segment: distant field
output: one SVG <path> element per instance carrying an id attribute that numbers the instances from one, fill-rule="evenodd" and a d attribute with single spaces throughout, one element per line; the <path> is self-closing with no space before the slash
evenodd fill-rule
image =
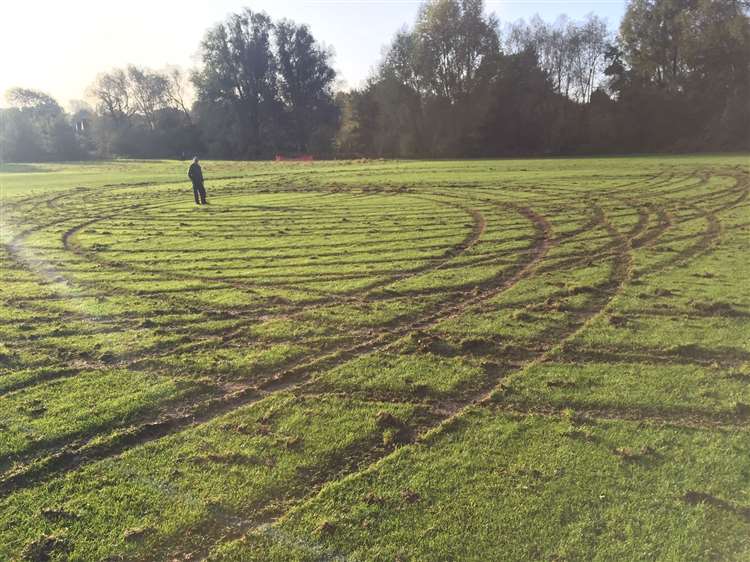
<path id="1" fill-rule="evenodd" d="M 210 206 L 196 208 L 183 161 L 0 165 L 2 247 L 0 309 L 0 560 L 674 560 L 750 560 L 750 158 L 731 156 L 409 162 L 377 161 L 300 164 L 204 162 Z"/>

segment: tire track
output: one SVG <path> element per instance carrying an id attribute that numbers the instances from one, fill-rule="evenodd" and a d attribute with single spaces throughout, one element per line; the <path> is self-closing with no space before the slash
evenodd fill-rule
<path id="1" fill-rule="evenodd" d="M 5 495 L 55 475 L 69 471 L 92 462 L 117 455 L 129 449 L 208 421 L 235 409 L 261 400 L 269 393 L 288 390 L 298 385 L 312 374 L 330 369 L 361 355 L 380 349 L 386 349 L 404 336 L 416 330 L 423 330 L 440 321 L 458 315 L 467 307 L 492 297 L 516 284 L 533 271 L 546 253 L 550 244 L 550 228 L 545 219 L 527 208 L 509 205 L 532 222 L 537 230 L 536 244 L 529 258 L 518 266 L 514 272 L 506 272 L 467 298 L 455 302 L 443 303 L 427 316 L 405 325 L 399 326 L 357 345 L 322 356 L 304 364 L 280 372 L 257 384 L 249 385 L 240 385 L 225 395 L 189 406 L 182 406 L 179 412 L 142 425 L 115 437 L 113 441 L 61 451 L 43 459 L 38 459 L 0 478 L 0 494 Z"/>
<path id="2" fill-rule="evenodd" d="M 570 332 L 563 336 L 548 350 L 521 366 L 517 373 L 523 373 L 533 366 L 544 362 L 556 352 L 564 342 L 569 340 L 586 329 L 595 319 L 605 312 L 612 301 L 623 289 L 630 277 L 632 261 L 631 250 L 631 239 L 640 234 L 640 230 L 632 232 L 632 237 L 626 237 L 604 219 L 607 232 L 618 242 L 618 251 L 612 256 L 614 261 L 610 284 L 612 289 L 607 298 L 603 299 L 600 308 L 585 315 Z M 461 401 L 449 400 L 429 402 L 438 421 L 415 436 L 411 444 L 419 443 L 427 446 L 443 433 L 451 430 L 455 425 L 471 408 L 491 404 L 495 393 L 502 383 L 502 377 L 499 382 L 494 382 L 489 388 L 485 388 Z M 272 523 L 273 519 L 269 521 L 249 521 L 244 525 L 235 525 L 233 529 L 223 534 L 221 541 L 226 542 L 238 539 L 257 530 L 260 526 Z M 344 477 L 348 478 L 374 469 L 390 457 L 391 453 L 376 457 L 370 464 L 360 467 L 354 472 L 338 475 L 337 481 Z M 548 245 L 552 242 L 551 229 L 547 222 Z M 305 501 L 303 497 L 291 510 Z M 203 561 L 209 552 L 203 552 Z M 645 222 L 640 228 L 645 228 Z M 324 484 L 331 484 L 330 480 Z"/>

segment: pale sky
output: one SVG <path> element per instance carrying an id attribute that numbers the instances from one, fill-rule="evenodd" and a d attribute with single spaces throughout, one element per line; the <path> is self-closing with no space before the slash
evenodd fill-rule
<path id="1" fill-rule="evenodd" d="M 208 28 L 245 6 L 258 11 L 265 11 L 274 19 L 286 18 L 309 25 L 315 38 L 335 51 L 334 65 L 344 88 L 360 85 L 380 59 L 382 51 L 399 28 L 413 23 L 420 1 L 408 0 L 205 0 L 198 2 L 171 0 L 133 0 L 114 2 L 107 0 L 3 0 L 0 23 L 0 106 L 7 105 L 3 96 L 8 88 L 19 86 L 44 90 L 66 107 L 72 99 L 85 99 L 85 92 L 98 73 L 131 64 L 158 69 L 172 64 L 188 69 L 196 65 L 200 40 Z M 577 20 L 591 12 L 607 19 L 611 29 L 616 27 L 624 11 L 626 0 L 486 0 L 487 12 L 493 12 L 504 22 L 530 17 L 537 13 L 549 21 L 563 13 Z"/>

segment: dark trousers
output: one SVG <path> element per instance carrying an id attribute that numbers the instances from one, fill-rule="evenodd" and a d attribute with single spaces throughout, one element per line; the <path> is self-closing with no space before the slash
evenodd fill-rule
<path id="1" fill-rule="evenodd" d="M 206 204 L 206 192 L 204 186 L 202 182 L 194 182 L 193 187 L 194 195 L 196 204 Z"/>

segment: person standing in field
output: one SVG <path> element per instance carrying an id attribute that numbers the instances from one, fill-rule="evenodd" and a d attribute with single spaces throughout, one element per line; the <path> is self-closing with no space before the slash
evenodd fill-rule
<path id="1" fill-rule="evenodd" d="M 194 194 L 196 204 L 207 204 L 206 198 L 206 194 L 201 166 L 200 167 L 198 157 L 196 156 L 189 168 L 188 172 L 188 176 L 192 183 Z"/>

